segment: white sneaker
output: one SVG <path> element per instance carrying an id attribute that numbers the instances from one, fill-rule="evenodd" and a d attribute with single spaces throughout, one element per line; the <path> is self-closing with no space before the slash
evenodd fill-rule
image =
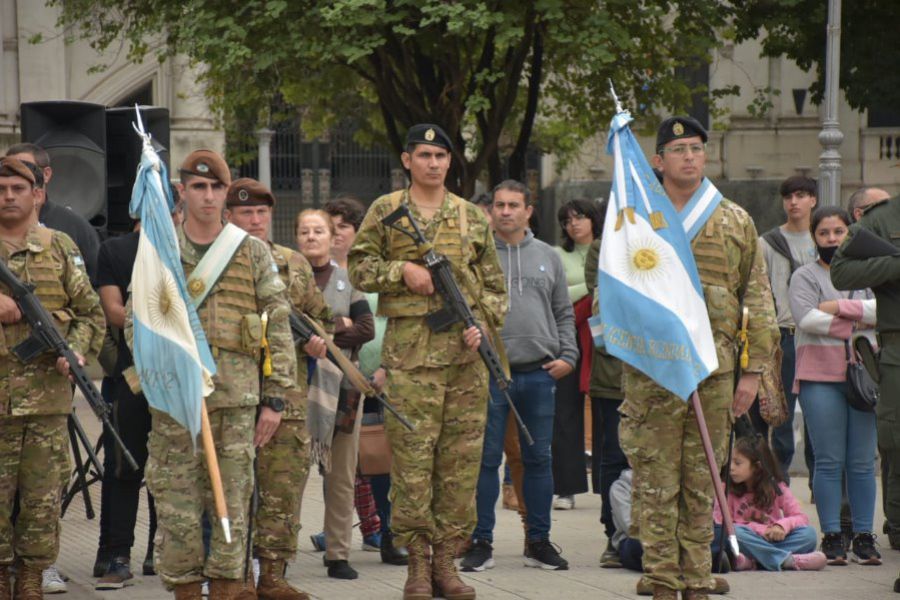
<path id="1" fill-rule="evenodd" d="M 202 597 L 209 597 L 209 582 L 206 580 L 202 581 L 201 592 Z"/>
<path id="2" fill-rule="evenodd" d="M 557 510 L 571 510 L 575 508 L 575 501 L 574 496 L 570 495 L 568 496 L 557 496 L 553 504 L 553 508 Z"/>
<path id="3" fill-rule="evenodd" d="M 44 594 L 67 593 L 67 588 L 66 584 L 60 575 L 56 565 L 52 565 L 44 570 L 42 576 L 42 590 Z"/>

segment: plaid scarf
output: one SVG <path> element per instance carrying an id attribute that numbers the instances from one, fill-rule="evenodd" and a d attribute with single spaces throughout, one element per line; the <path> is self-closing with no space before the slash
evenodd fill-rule
<path id="1" fill-rule="evenodd" d="M 311 457 L 314 462 L 319 464 L 325 473 L 331 470 L 331 447 L 339 410 L 339 400 L 343 375 L 340 369 L 329 360 L 316 360 L 315 368 L 311 369 L 308 399 L 308 406 L 306 423 L 311 439 Z"/>

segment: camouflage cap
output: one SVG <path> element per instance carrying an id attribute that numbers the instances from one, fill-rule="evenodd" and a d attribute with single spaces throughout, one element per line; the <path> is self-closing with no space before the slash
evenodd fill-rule
<path id="1" fill-rule="evenodd" d="M 708 134 L 706 129 L 695 118 L 688 116 L 675 116 L 664 120 L 658 129 L 657 135 L 656 146 L 657 153 L 664 146 L 671 141 L 679 139 L 699 136 L 705 144 L 708 140 Z"/>
<path id="2" fill-rule="evenodd" d="M 28 181 L 32 186 L 43 187 L 43 173 L 37 166 L 32 163 L 7 156 L 0 159 L 0 176 L 18 176 Z"/>
<path id="3" fill-rule="evenodd" d="M 452 152 L 452 144 L 449 137 L 440 126 L 428 123 L 413 125 L 407 132 L 406 141 L 406 146 L 421 144 L 427 144 L 441 147 Z"/>
<path id="4" fill-rule="evenodd" d="M 181 175 L 187 174 L 219 181 L 227 186 L 231 184 L 231 174 L 228 165 L 222 157 L 214 151 L 206 149 L 200 149 L 189 154 L 185 159 L 180 168 Z"/>
<path id="5" fill-rule="evenodd" d="M 271 191 L 262 183 L 254 179 L 245 177 L 235 180 L 228 189 L 226 199 L 226 207 L 231 208 L 237 206 L 252 206 L 267 205 L 274 208 L 275 202 L 275 198 Z"/>

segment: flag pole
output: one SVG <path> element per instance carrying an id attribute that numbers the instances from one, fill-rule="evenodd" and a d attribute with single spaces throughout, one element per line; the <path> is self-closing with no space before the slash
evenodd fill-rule
<path id="1" fill-rule="evenodd" d="M 713 482 L 716 498 L 721 509 L 723 525 L 728 537 L 729 545 L 734 557 L 739 554 L 738 543 L 734 523 L 729 511 L 722 482 L 717 464 L 698 392 L 695 390 L 692 394 L 690 400 L 694 413 L 711 477 Z"/>

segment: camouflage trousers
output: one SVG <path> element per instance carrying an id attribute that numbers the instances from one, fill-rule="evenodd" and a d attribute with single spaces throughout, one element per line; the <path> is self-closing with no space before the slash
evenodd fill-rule
<path id="1" fill-rule="evenodd" d="M 0 565 L 11 565 L 16 557 L 25 565 L 44 568 L 56 561 L 59 549 L 60 517 L 62 489 L 67 480 L 70 468 L 67 415 L 36 416 L 7 416 L 0 419 Z M 11 519 L 16 491 L 20 495 L 20 510 L 14 526 Z"/>
<path id="2" fill-rule="evenodd" d="M 620 444 L 633 470 L 632 536 L 640 538 L 643 548 L 643 564 L 646 582 L 665 586 L 672 589 L 712 587 L 710 544 L 713 538 L 712 514 L 714 490 L 691 404 L 662 389 L 640 372 L 626 366 L 623 373 L 624 400 L 619 410 L 621 417 L 619 428 Z M 699 393 L 718 465 L 725 459 L 733 395 L 733 378 L 731 374 L 711 376 L 700 385 Z"/>
<path id="3" fill-rule="evenodd" d="M 390 497 L 392 504 L 391 524 L 397 546 L 405 546 L 416 536 L 421 536 L 435 544 L 465 539 L 476 525 L 475 492 L 479 472 L 486 418 L 486 405 L 488 397 L 488 380 L 486 370 L 480 360 L 441 368 L 423 368 L 388 371 L 387 391 L 392 402 L 414 425 L 416 431 L 410 432 L 395 419 L 387 416 L 386 427 L 393 454 Z"/>
<path id="4" fill-rule="evenodd" d="M 257 557 L 273 560 L 290 560 L 296 555 L 298 534 L 301 528 L 300 519 L 301 502 L 308 476 L 310 464 L 309 449 L 309 435 L 306 429 L 305 420 L 282 420 L 272 439 L 258 450 L 257 475 L 259 498 L 255 524 L 254 552 Z"/>
<path id="5" fill-rule="evenodd" d="M 246 520 L 252 488 L 253 439 L 255 422 L 255 407 L 218 408 L 208 414 L 218 460 L 230 524 L 232 542 L 228 544 L 216 513 L 203 448 L 198 439 L 196 453 L 188 431 L 165 413 L 152 409 L 152 427 L 149 439 L 149 456 L 145 476 L 148 487 L 155 498 L 158 522 L 155 564 L 157 572 L 166 587 L 203 580 L 203 576 L 219 579 L 238 579 L 242 577 L 246 550 Z M 209 555 L 205 559 L 201 523 L 204 511 L 208 514 L 212 529 Z"/>

